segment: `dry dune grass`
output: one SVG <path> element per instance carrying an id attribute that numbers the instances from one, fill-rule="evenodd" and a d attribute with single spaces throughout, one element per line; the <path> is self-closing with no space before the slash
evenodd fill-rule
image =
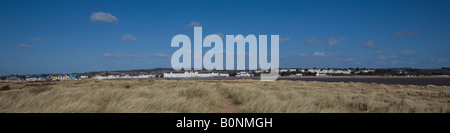
<path id="1" fill-rule="evenodd" d="M 171 112 L 192 113 L 196 112 L 243 113 L 326 112 L 429 112 L 450 113 L 450 86 L 435 86 L 393 85 L 358 83 L 326 82 L 285 81 L 263 82 L 255 80 L 138 80 L 104 80 L 100 81 L 90 80 L 81 80 L 79 81 L 67 81 L 38 83 L 0 83 L 0 87 L 7 86 L 12 89 L 0 91 L 0 112 L 82 112 L 86 113 L 99 112 Z"/>

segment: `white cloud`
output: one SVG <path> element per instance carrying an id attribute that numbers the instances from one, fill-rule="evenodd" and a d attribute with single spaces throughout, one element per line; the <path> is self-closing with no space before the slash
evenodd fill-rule
<path id="1" fill-rule="evenodd" d="M 320 40 L 316 40 L 316 38 L 314 37 L 306 40 L 306 44 L 309 46 L 314 46 L 319 44 L 323 42 Z"/>
<path id="2" fill-rule="evenodd" d="M 314 56 L 319 57 L 325 57 L 326 56 L 325 52 L 319 52 L 317 51 L 313 53 Z"/>
<path id="3" fill-rule="evenodd" d="M 363 47 L 368 50 L 372 50 L 373 48 L 376 44 L 374 42 L 370 41 L 363 43 Z"/>
<path id="4" fill-rule="evenodd" d="M 112 54 L 106 53 L 102 56 L 105 58 L 109 58 L 122 59 L 135 59 L 140 58 L 140 56 L 132 55 L 128 55 L 116 54 Z"/>
<path id="5" fill-rule="evenodd" d="M 420 34 L 424 32 L 422 31 L 410 31 L 404 32 L 398 31 L 400 32 L 396 32 L 393 34 L 391 35 L 396 37 L 403 36 L 409 36 L 417 34 Z"/>
<path id="6" fill-rule="evenodd" d="M 346 58 L 343 58 L 343 61 L 357 61 L 359 59 L 357 58 L 350 57 Z"/>
<path id="7" fill-rule="evenodd" d="M 342 38 L 342 37 L 338 39 L 334 38 L 336 37 L 332 37 L 328 39 L 328 45 L 330 45 L 330 46 L 338 44 L 345 40 L 345 38 Z"/>
<path id="8" fill-rule="evenodd" d="M 389 52 L 382 50 L 375 50 L 377 51 L 373 51 L 371 54 L 374 56 L 385 55 L 389 55 Z"/>
<path id="9" fill-rule="evenodd" d="M 397 56 L 383 55 L 379 55 L 374 58 L 378 59 L 382 59 L 380 60 L 388 59 L 392 59 L 397 58 Z"/>
<path id="10" fill-rule="evenodd" d="M 90 21 L 93 22 L 97 22 L 110 23 L 117 24 L 118 20 L 117 18 L 109 13 L 101 12 L 93 12 L 90 17 Z"/>
<path id="11" fill-rule="evenodd" d="M 390 61 L 391 64 L 398 64 L 400 62 L 397 60 L 393 60 L 395 61 Z"/>
<path id="12" fill-rule="evenodd" d="M 133 35 L 129 34 L 125 34 L 124 36 L 123 34 L 122 41 L 137 41 L 137 37 L 136 39 Z"/>
<path id="13" fill-rule="evenodd" d="M 291 40 L 291 38 L 290 37 L 282 38 L 280 36 L 279 41 L 280 43 L 285 42 L 287 42 Z"/>
<path id="14" fill-rule="evenodd" d="M 301 57 L 304 57 L 308 55 L 304 53 L 302 53 L 298 55 Z"/>
<path id="15" fill-rule="evenodd" d="M 66 49 L 65 51 L 66 53 L 70 53 L 79 52 L 81 50 L 79 49 Z"/>
<path id="16" fill-rule="evenodd" d="M 31 49 L 32 47 L 30 45 L 22 44 L 17 44 L 16 47 L 20 49 Z"/>
<path id="17" fill-rule="evenodd" d="M 200 23 L 196 21 L 192 21 L 190 24 L 186 25 L 186 28 L 197 27 L 201 27 L 201 24 Z"/>
<path id="18" fill-rule="evenodd" d="M 172 55 L 162 53 L 159 53 L 155 54 L 151 54 L 150 57 L 159 58 L 170 58 L 171 56 Z"/>
<path id="19" fill-rule="evenodd" d="M 386 51 L 382 50 L 375 50 L 371 53 L 372 55 L 376 60 L 375 60 L 376 62 L 374 63 L 388 63 L 388 61 L 393 61 L 391 60 L 396 59 L 399 57 L 397 56 L 390 55 L 390 53 Z"/>
<path id="20" fill-rule="evenodd" d="M 31 40 L 29 41 L 34 42 L 45 42 L 49 40 L 47 39 L 46 39 L 38 37 L 34 37 L 29 39 Z"/>
<path id="21" fill-rule="evenodd" d="M 405 50 L 403 51 L 399 54 L 406 55 L 415 55 L 415 51 L 411 50 Z"/>
<path id="22" fill-rule="evenodd" d="M 450 61 L 449 59 L 445 58 L 440 58 L 436 60 L 439 62 L 437 63 L 445 63 Z"/>

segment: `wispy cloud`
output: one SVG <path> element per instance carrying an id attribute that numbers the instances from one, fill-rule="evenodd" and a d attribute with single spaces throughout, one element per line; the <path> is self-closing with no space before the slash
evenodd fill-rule
<path id="1" fill-rule="evenodd" d="M 161 53 L 157 53 L 155 54 L 151 54 L 150 57 L 155 58 L 169 58 L 172 56 L 169 54 Z"/>
<path id="2" fill-rule="evenodd" d="M 358 58 L 356 57 L 347 57 L 343 58 L 337 58 L 337 60 L 342 61 L 353 62 L 358 60 Z"/>
<path id="3" fill-rule="evenodd" d="M 387 63 L 384 61 L 393 60 L 391 59 L 396 59 L 397 57 L 398 56 L 389 55 L 391 54 L 387 51 L 383 50 L 374 50 L 371 54 L 374 59 L 378 59 L 374 61 L 381 62 Z"/>
<path id="4" fill-rule="evenodd" d="M 66 49 L 65 52 L 68 53 L 72 53 L 79 52 L 81 50 L 79 49 Z"/>
<path id="5" fill-rule="evenodd" d="M 342 37 L 338 39 L 334 37 L 332 37 L 328 39 L 328 45 L 330 45 L 330 46 L 338 44 L 345 40 L 345 38 L 342 38 Z"/>
<path id="6" fill-rule="evenodd" d="M 310 46 L 314 46 L 319 44 L 323 42 L 320 40 L 318 40 L 314 37 L 306 40 L 306 45 Z"/>
<path id="7" fill-rule="evenodd" d="M 326 56 L 325 52 L 321 52 L 317 51 L 312 54 L 316 57 L 325 57 Z"/>
<path id="8" fill-rule="evenodd" d="M 410 31 L 404 32 L 398 31 L 400 32 L 396 32 L 391 35 L 395 37 L 405 36 L 409 36 L 417 34 L 420 34 L 424 32 L 422 31 Z"/>
<path id="9" fill-rule="evenodd" d="M 118 59 L 135 59 L 140 58 L 140 56 L 132 55 L 128 55 L 116 54 L 112 54 L 106 53 L 102 56 L 105 58 Z"/>
<path id="10" fill-rule="evenodd" d="M 377 50 L 373 52 L 372 51 L 372 55 L 376 56 L 379 55 L 385 55 L 389 54 L 389 52 L 382 50 Z"/>
<path id="11" fill-rule="evenodd" d="M 92 22 L 96 22 L 109 23 L 116 24 L 118 23 L 118 19 L 114 16 L 109 13 L 101 12 L 93 12 L 90 17 L 90 21 Z"/>
<path id="12" fill-rule="evenodd" d="M 195 21 L 192 21 L 190 24 L 186 25 L 186 28 L 198 27 L 202 26 L 199 22 Z"/>
<path id="13" fill-rule="evenodd" d="M 37 37 L 30 38 L 30 41 L 33 42 L 46 42 L 50 39 L 46 39 L 38 37 Z"/>
<path id="14" fill-rule="evenodd" d="M 328 53 L 324 51 L 317 51 L 310 54 L 308 54 L 302 53 L 298 55 L 298 58 L 292 58 L 295 59 L 299 59 L 296 61 L 289 61 L 292 62 L 308 62 L 306 67 L 321 67 L 340 66 L 357 66 L 357 64 L 364 64 L 364 60 L 361 59 L 356 56 L 352 56 L 340 54 L 332 53 Z"/>
<path id="15" fill-rule="evenodd" d="M 17 44 L 16 47 L 20 49 L 31 49 L 32 47 L 30 45 L 22 44 Z"/>
<path id="16" fill-rule="evenodd" d="M 362 47 L 363 45 L 363 49 L 364 48 L 367 50 L 373 50 L 375 45 L 377 45 L 375 43 L 371 41 L 366 41 L 368 42 L 363 43 Z"/>
<path id="17" fill-rule="evenodd" d="M 280 36 L 279 41 L 280 43 L 287 42 L 291 40 L 291 38 L 290 37 L 282 38 Z"/>
<path id="18" fill-rule="evenodd" d="M 411 50 L 405 50 L 399 53 L 402 55 L 415 55 L 415 51 Z"/>
<path id="19" fill-rule="evenodd" d="M 136 39 L 133 35 L 129 34 L 125 34 L 124 36 L 123 34 L 122 41 L 126 42 L 129 41 L 138 41 L 137 38 Z"/>
<path id="20" fill-rule="evenodd" d="M 342 38 L 331 37 L 325 40 L 326 41 L 325 43 L 329 46 L 331 46 L 336 45 L 346 40 L 344 39 L 346 38 L 340 37 Z M 306 45 L 309 46 L 315 46 L 323 43 L 324 41 L 317 39 L 316 37 L 312 37 L 312 38 L 306 40 Z"/>
<path id="21" fill-rule="evenodd" d="M 377 59 L 384 60 L 389 59 L 393 59 L 397 58 L 397 56 L 385 55 L 378 55 L 374 57 Z"/>
<path id="22" fill-rule="evenodd" d="M 301 57 L 306 57 L 308 55 L 306 53 L 302 53 L 298 55 Z"/>

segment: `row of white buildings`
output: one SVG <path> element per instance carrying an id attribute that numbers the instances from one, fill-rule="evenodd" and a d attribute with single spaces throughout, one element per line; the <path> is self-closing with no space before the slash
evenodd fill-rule
<path id="1" fill-rule="evenodd" d="M 209 73 L 198 73 L 197 71 L 193 72 L 192 71 L 190 72 L 186 71 L 183 73 L 175 73 L 171 72 L 169 73 L 165 73 L 164 72 L 163 77 L 168 78 L 197 78 L 214 77 L 229 77 L 229 74 L 225 73 L 217 73 L 213 72 Z"/>
<path id="2" fill-rule="evenodd" d="M 140 75 L 136 76 L 122 75 L 109 75 L 105 76 L 101 75 L 97 75 L 90 78 L 97 80 L 112 79 L 142 79 L 153 78 L 156 76 L 154 75 Z M 88 79 L 91 77 L 85 76 L 80 76 L 80 79 Z"/>
<path id="3" fill-rule="evenodd" d="M 354 74 L 365 73 L 376 72 L 374 71 L 376 70 L 372 69 L 356 70 L 356 71 L 349 69 L 280 69 L 279 72 L 281 73 L 286 72 L 297 73 L 294 75 L 289 75 L 292 76 L 300 76 L 304 75 L 301 73 L 315 73 L 316 76 L 324 76 L 336 74 L 340 74 L 349 75 L 353 72 Z"/>
<path id="4" fill-rule="evenodd" d="M 307 72 L 312 73 L 316 73 L 333 74 L 351 74 L 353 70 L 349 69 L 298 69 L 300 70 L 294 69 L 280 69 L 279 71 L 280 73 L 285 72 L 298 72 L 303 73 Z M 364 73 L 375 72 L 375 70 L 373 69 L 363 69 L 365 70 L 360 70 L 354 72 L 356 73 Z"/>
<path id="5" fill-rule="evenodd" d="M 18 76 L 14 76 L 16 75 L 2 77 L 1 76 L 0 81 L 51 81 L 70 80 L 76 80 L 93 79 L 97 80 L 110 79 L 142 79 L 153 78 L 156 76 L 154 75 L 148 75 L 142 74 L 137 76 L 123 75 L 89 75 L 91 76 L 83 75 L 82 75 L 62 74 L 59 74 L 55 75 L 38 75 Z"/>

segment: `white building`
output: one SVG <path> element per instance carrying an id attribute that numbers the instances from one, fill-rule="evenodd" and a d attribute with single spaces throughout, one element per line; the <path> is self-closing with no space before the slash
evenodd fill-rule
<path id="1" fill-rule="evenodd" d="M 327 73 L 334 74 L 335 72 L 335 70 L 333 69 L 329 69 Z"/>
<path id="2" fill-rule="evenodd" d="M 171 73 L 173 72 L 168 73 L 164 73 L 163 76 L 163 77 L 168 78 L 185 78 L 189 77 L 189 73 L 187 71 L 183 73 Z"/>
<path id="3" fill-rule="evenodd" d="M 119 75 L 109 75 L 105 78 L 103 79 L 116 79 L 120 77 Z"/>
<path id="4" fill-rule="evenodd" d="M 38 81 L 40 80 L 36 77 L 26 77 L 26 81 Z"/>
<path id="5" fill-rule="evenodd" d="M 229 77 L 229 76 L 228 72 L 227 74 L 223 73 L 219 73 L 219 76 L 222 77 Z"/>
<path id="6" fill-rule="evenodd" d="M 256 70 L 255 73 L 262 73 L 264 71 L 262 70 Z"/>
<path id="7" fill-rule="evenodd" d="M 327 76 L 326 73 L 316 73 L 316 76 L 320 77 Z"/>
<path id="8" fill-rule="evenodd" d="M 344 70 L 342 74 L 351 74 L 352 71 L 350 70 Z"/>
<path id="9" fill-rule="evenodd" d="M 128 75 L 125 75 L 119 78 L 126 79 L 131 79 L 132 77 Z"/>
<path id="10" fill-rule="evenodd" d="M 136 77 L 137 78 L 142 79 L 149 78 L 153 78 L 156 76 L 154 75 L 145 75 L 143 74 Z"/>
<path id="11" fill-rule="evenodd" d="M 94 79 L 99 80 L 106 79 L 106 78 L 100 75 L 96 75 L 98 76 L 94 76 Z"/>
<path id="12" fill-rule="evenodd" d="M 229 74 L 213 73 L 215 72 L 207 73 L 190 72 L 185 71 L 187 72 L 181 73 L 175 73 L 169 72 L 171 73 L 165 73 L 163 74 L 165 78 L 198 78 L 215 77 L 229 77 Z"/>
<path id="13" fill-rule="evenodd" d="M 320 73 L 321 70 L 319 69 L 315 69 L 314 72 L 316 73 Z"/>
<path id="14" fill-rule="evenodd" d="M 255 74 L 250 74 L 246 72 L 239 72 L 237 76 L 236 74 L 236 77 L 253 77 L 254 75 Z"/>
<path id="15" fill-rule="evenodd" d="M 200 78 L 209 77 L 219 77 L 219 73 L 215 73 L 213 72 L 211 73 L 204 73 L 198 74 L 197 78 L 198 77 L 202 77 Z"/>
<path id="16" fill-rule="evenodd" d="M 351 70 L 347 69 L 348 70 L 337 70 L 333 73 L 338 74 L 351 74 Z"/>

